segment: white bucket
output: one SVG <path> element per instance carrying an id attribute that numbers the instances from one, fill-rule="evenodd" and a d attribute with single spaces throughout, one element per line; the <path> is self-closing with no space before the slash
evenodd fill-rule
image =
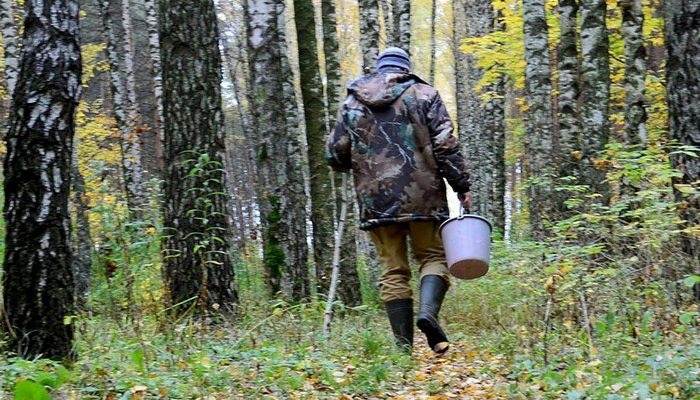
<path id="1" fill-rule="evenodd" d="M 447 220 L 441 225 L 440 231 L 444 245 L 447 262 L 452 275 L 460 279 L 476 279 L 488 273 L 490 258 L 491 232 L 491 223 L 486 219 L 476 215 L 468 214 Z"/>

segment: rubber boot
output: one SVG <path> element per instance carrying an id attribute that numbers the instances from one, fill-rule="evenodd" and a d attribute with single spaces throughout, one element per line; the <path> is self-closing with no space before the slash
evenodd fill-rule
<path id="1" fill-rule="evenodd" d="M 442 277 L 435 275 L 427 275 L 421 279 L 420 292 L 420 301 L 419 312 L 417 318 L 417 327 L 426 335 L 430 348 L 437 353 L 443 353 L 447 351 L 449 347 L 449 343 L 447 338 L 439 323 L 438 315 L 448 287 L 447 283 Z"/>
<path id="2" fill-rule="evenodd" d="M 413 300 L 409 298 L 390 301 L 385 303 L 386 311 L 390 322 L 397 346 L 403 350 L 409 353 L 412 351 L 414 331 L 413 324 Z"/>

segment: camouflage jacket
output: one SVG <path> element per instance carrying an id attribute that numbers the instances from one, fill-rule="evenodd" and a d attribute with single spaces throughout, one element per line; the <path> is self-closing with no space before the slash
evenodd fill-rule
<path id="1" fill-rule="evenodd" d="M 414 221 L 442 221 L 449 217 L 444 177 L 457 193 L 467 193 L 470 185 L 466 162 L 459 150 L 459 143 L 453 135 L 453 124 L 437 91 L 413 74 L 391 72 L 368 75 L 351 82 L 348 88 L 348 96 L 340 108 L 337 123 L 327 142 L 327 157 L 332 167 L 338 171 L 353 171 L 360 212 L 360 229 L 367 229 L 391 223 Z"/>

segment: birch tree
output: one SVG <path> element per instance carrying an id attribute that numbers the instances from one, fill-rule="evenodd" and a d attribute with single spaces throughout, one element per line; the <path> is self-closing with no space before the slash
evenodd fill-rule
<path id="1" fill-rule="evenodd" d="M 359 0 L 360 18 L 360 37 L 361 51 L 363 55 L 363 62 L 362 67 L 364 74 L 374 69 L 376 65 L 378 54 L 380 35 L 380 28 L 378 0 Z"/>
<path id="2" fill-rule="evenodd" d="M 144 0 L 144 4 L 146 8 L 146 20 L 148 31 L 149 55 L 150 55 L 152 78 L 153 94 L 155 106 L 155 113 L 154 120 L 156 124 L 155 130 L 157 143 L 156 146 L 157 152 L 162 152 L 162 148 L 160 145 L 162 135 L 161 131 L 164 124 L 163 117 L 163 108 L 162 99 L 163 95 L 162 80 L 162 73 L 158 27 L 158 18 L 156 4 L 156 0 Z M 158 154 L 158 159 L 162 159 L 162 154 Z"/>
<path id="3" fill-rule="evenodd" d="M 646 75 L 646 49 L 643 30 L 644 18 L 642 0 L 621 0 L 619 4 L 622 12 L 622 32 L 624 44 L 625 68 L 624 86 L 625 90 L 625 141 L 630 144 L 646 143 L 647 133 L 646 122 L 647 116 L 645 107 Z"/>
<path id="4" fill-rule="evenodd" d="M 382 19 L 385 30 L 386 37 L 384 38 L 385 40 L 383 44 L 385 45 L 393 40 L 393 20 L 392 11 L 391 0 L 379 0 L 380 9 L 382 13 Z"/>
<path id="5" fill-rule="evenodd" d="M 73 326 L 64 319 L 73 314 L 74 290 L 69 202 L 71 182 L 71 163 L 75 125 L 75 115 L 81 91 L 81 57 L 79 35 L 79 4 L 77 0 L 55 0 L 47 4 L 45 0 L 25 0 L 24 38 L 19 71 L 12 104 L 10 129 L 7 138 L 7 156 L 4 163 L 5 183 L 4 215 L 6 222 L 6 243 L 4 259 L 4 323 L 10 335 L 11 343 L 21 356 L 30 358 L 41 356 L 60 359 L 69 357 L 72 350 Z"/>
<path id="6" fill-rule="evenodd" d="M 257 134 L 256 140 L 258 176 L 258 196 L 263 226 L 264 263 L 269 286 L 273 294 L 280 292 L 288 300 L 300 300 L 310 295 L 307 265 L 306 222 L 306 199 L 304 188 L 302 149 L 300 139 L 292 72 L 287 57 L 284 14 L 285 3 L 280 0 L 248 0 L 247 6 L 248 36 L 248 52 L 252 83 L 255 89 L 251 96 L 254 120 L 253 125 Z"/>
<path id="7" fill-rule="evenodd" d="M 325 63 L 326 90 L 328 110 L 327 115 L 329 119 L 329 130 L 333 124 L 343 93 L 343 86 L 341 83 L 341 70 L 339 52 L 338 36 L 335 0 L 321 0 L 322 25 L 323 41 L 323 51 Z"/>
<path id="8" fill-rule="evenodd" d="M 392 27 L 393 37 L 393 46 L 401 48 L 410 54 L 411 36 L 411 0 L 392 0 L 393 28 Z"/>
<path id="9" fill-rule="evenodd" d="M 526 139 L 525 148 L 526 166 L 529 180 L 529 198 L 530 224 L 535 238 L 541 239 L 546 234 L 544 222 L 552 210 L 551 203 L 552 199 L 551 180 L 553 173 L 552 134 L 552 108 L 551 95 L 552 91 L 549 55 L 549 42 L 544 0 L 523 0 L 523 15 L 526 65 L 525 70 L 525 96 L 527 107 L 525 125 L 525 133 Z"/>
<path id="10" fill-rule="evenodd" d="M 134 218 L 138 219 L 142 210 L 147 203 L 147 199 L 142 168 L 140 145 L 138 135 L 131 120 L 135 117 L 135 95 L 127 89 L 134 83 L 127 85 L 119 54 L 125 51 L 125 48 L 119 49 L 117 43 L 121 43 L 114 26 L 114 18 L 110 0 L 100 0 L 106 45 L 106 52 L 109 65 L 109 71 L 113 109 L 114 116 L 120 131 L 121 163 L 128 206 Z M 133 57 L 131 63 L 132 70 L 130 79 L 133 80 Z M 130 43 L 124 47 L 130 47 Z"/>
<path id="11" fill-rule="evenodd" d="M 4 56 L 5 68 L 5 78 L 7 85 L 7 90 L 10 98 L 14 90 L 16 83 L 19 69 L 18 44 L 18 35 L 14 20 L 13 5 L 13 0 L 0 0 L 0 27 L 2 34 Z"/>
<path id="12" fill-rule="evenodd" d="M 224 135 L 222 123 L 221 85 L 222 73 L 216 12 L 213 0 L 192 1 L 186 0 L 161 0 L 159 6 L 159 26 L 163 76 L 165 157 L 163 222 L 165 230 L 162 246 L 164 253 L 163 269 L 171 303 L 182 308 L 197 304 L 199 312 L 233 312 L 237 301 L 237 293 L 234 287 L 234 271 L 231 253 L 232 245 L 229 199 L 227 192 L 229 185 L 224 169 Z"/>
<path id="13" fill-rule="evenodd" d="M 430 54 L 429 81 L 430 85 L 435 85 L 436 63 L 436 49 L 437 45 L 436 40 L 436 30 L 437 8 L 437 0 L 431 0 L 430 37 Z"/>
<path id="14" fill-rule="evenodd" d="M 595 163 L 599 152 L 603 150 L 608 142 L 610 126 L 609 121 L 610 73 L 609 58 L 609 44 L 606 23 L 606 0 L 581 0 L 581 37 L 582 59 L 582 100 L 581 119 L 582 124 L 581 137 L 581 145 L 583 156 L 581 165 L 583 182 L 588 185 L 597 193 L 602 194 L 605 200 L 608 195 L 608 188 L 605 182 L 605 172 Z"/>
<path id="15" fill-rule="evenodd" d="M 700 149 L 700 72 L 698 68 L 700 62 L 700 0 L 670 0 L 665 3 L 665 30 L 667 97 L 669 117 L 670 138 L 681 144 Z M 683 221 L 682 228 L 697 227 L 700 223 L 700 197 L 697 193 L 700 176 L 700 157 L 694 157 L 686 152 L 676 152 L 671 155 L 671 164 L 683 174 L 674 180 L 677 200 L 681 201 L 680 214 Z M 683 249 L 689 255 L 691 260 L 698 260 L 700 256 L 700 240 L 691 233 L 685 233 L 683 240 Z M 696 191 L 694 196 L 684 196 L 680 189 L 694 187 Z M 700 300 L 700 285 L 695 284 L 696 299 Z M 691 273 L 700 274 L 700 268 L 696 262 Z"/>
<path id="16" fill-rule="evenodd" d="M 558 162 L 560 177 L 575 175 L 577 163 L 574 152 L 580 150 L 579 139 L 580 134 L 579 109 L 578 103 L 580 94 L 578 45 L 577 24 L 578 5 L 576 0 L 560 0 L 558 4 L 560 36 L 557 51 L 558 68 L 559 72 L 558 79 L 558 95 L 557 100 L 559 133 L 560 137 L 558 154 L 560 155 Z M 562 203 L 560 209 L 564 208 Z"/>
<path id="17" fill-rule="evenodd" d="M 477 59 L 472 55 L 456 54 L 456 81 L 458 89 L 457 113 L 458 129 L 462 146 L 467 152 L 467 158 L 474 161 L 470 163 L 473 179 L 472 191 L 474 211 L 494 221 L 497 227 L 503 229 L 505 221 L 504 201 L 505 191 L 505 166 L 504 162 L 505 140 L 505 123 L 503 97 L 504 93 L 504 82 L 500 80 L 483 88 L 479 88 L 484 72 L 477 64 Z M 467 0 L 456 2 L 455 15 L 455 34 L 459 43 L 466 38 L 482 37 L 493 32 L 496 27 L 496 14 L 491 2 Z"/>

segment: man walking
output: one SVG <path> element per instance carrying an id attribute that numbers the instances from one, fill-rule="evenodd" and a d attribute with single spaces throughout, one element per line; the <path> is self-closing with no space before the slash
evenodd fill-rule
<path id="1" fill-rule="evenodd" d="M 413 305 L 407 249 L 407 237 L 411 237 L 412 249 L 420 264 L 420 304 L 416 324 L 425 335 L 432 350 L 438 353 L 444 353 L 449 347 L 448 339 L 439 324 L 438 316 L 450 279 L 438 226 L 449 217 L 444 178 L 459 195 L 465 208 L 470 208 L 469 179 L 466 160 L 461 155 L 458 142 L 453 135 L 453 124 L 437 91 L 412 73 L 408 54 L 399 48 L 389 48 L 379 55 L 376 73 L 361 77 L 348 85 L 348 96 L 340 107 L 338 121 L 327 142 L 329 162 L 336 171 L 353 171 L 360 213 L 360 228 L 368 231 L 380 257 L 381 264 L 380 291 L 397 344 L 410 352 L 413 342 Z"/>

